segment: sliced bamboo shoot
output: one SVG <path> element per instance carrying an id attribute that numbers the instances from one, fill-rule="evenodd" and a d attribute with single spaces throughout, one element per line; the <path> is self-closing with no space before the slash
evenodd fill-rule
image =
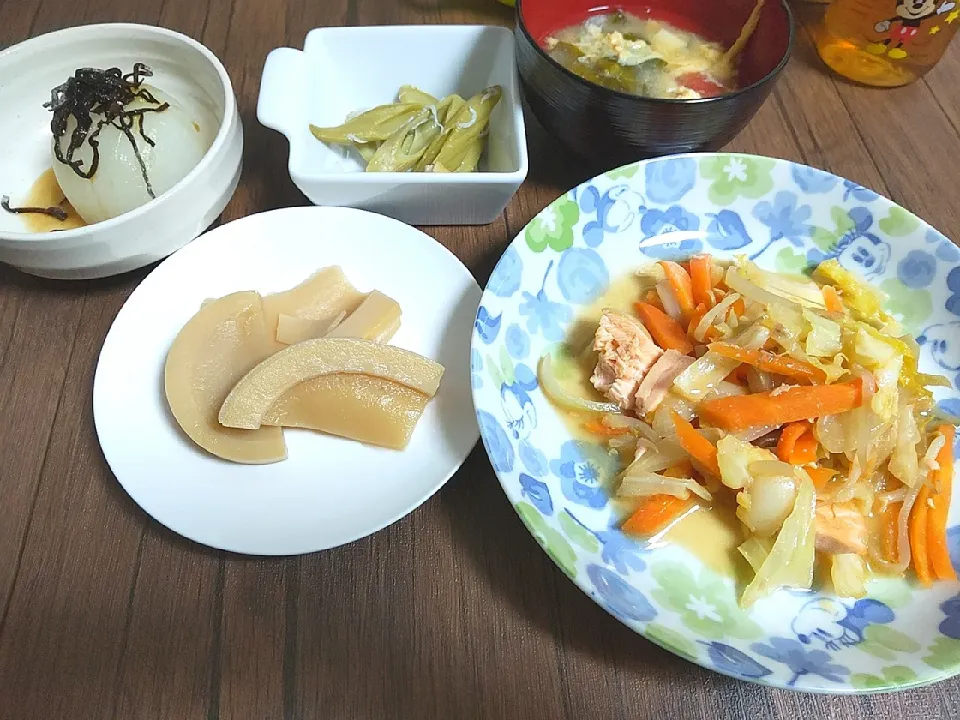
<path id="1" fill-rule="evenodd" d="M 216 456 L 239 463 L 260 464 L 283 460 L 287 453 L 281 429 L 273 427 L 251 430 L 239 430 L 223 427 L 218 421 L 218 413 L 225 399 L 237 382 L 269 355 L 273 348 L 264 320 L 261 298 L 256 292 L 238 292 L 216 300 L 207 301 L 180 331 L 167 354 L 164 371 L 164 390 L 171 411 L 183 431 L 200 447 Z"/>
<path id="2" fill-rule="evenodd" d="M 278 318 L 277 331 L 277 341 L 285 345 L 293 345 L 306 340 L 325 336 L 344 320 L 346 312 L 342 312 L 331 320 L 324 319 L 320 320 L 309 320 L 292 315 L 280 314 Z"/>
<path id="3" fill-rule="evenodd" d="M 401 314 L 401 308 L 395 300 L 374 289 L 363 301 L 357 309 L 325 336 L 332 338 L 359 338 L 384 342 L 390 339 L 399 327 Z"/>
<path id="4" fill-rule="evenodd" d="M 341 313 L 351 314 L 362 304 L 366 296 L 360 292 L 348 281 L 340 267 L 332 266 L 320 270 L 303 282 L 288 291 L 263 296 L 263 310 L 266 326 L 276 340 L 280 314 L 318 323 L 322 327 L 324 321 L 328 324 Z M 279 340 L 274 346 L 274 350 L 281 349 Z"/>
<path id="5" fill-rule="evenodd" d="M 333 374 L 318 377 L 299 383 L 284 394 L 264 415 L 263 424 L 311 429 L 370 444 L 401 450 L 405 448 L 430 398 L 421 392 L 391 381 L 366 375 Z"/>
<path id="6" fill-rule="evenodd" d="M 323 338 L 307 341 L 288 347 L 266 359 L 247 373 L 230 392 L 220 409 L 219 420 L 224 426 L 254 430 L 261 426 L 264 416 L 282 395 L 299 383 L 316 377 L 338 373 L 360 374 L 383 378 L 409 387 L 431 397 L 435 394 L 444 371 L 440 364 L 407 350 L 367 340 L 348 338 Z"/>

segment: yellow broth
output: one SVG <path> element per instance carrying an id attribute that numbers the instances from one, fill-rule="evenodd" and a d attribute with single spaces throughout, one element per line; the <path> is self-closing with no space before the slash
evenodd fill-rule
<path id="1" fill-rule="evenodd" d="M 746 565 L 736 548 L 743 540 L 733 501 L 731 496 L 726 503 L 718 497 L 712 506 L 701 506 L 695 511 L 685 515 L 665 531 L 650 539 L 651 548 L 669 544 L 679 545 L 698 557 L 707 567 L 722 576 L 734 578 L 738 576 L 738 567 Z M 596 361 L 596 355 L 592 351 L 592 339 L 604 309 L 614 309 L 633 314 L 633 304 L 641 298 L 645 289 L 643 281 L 632 272 L 613 282 L 602 296 L 579 315 L 568 333 L 566 344 L 570 361 L 561 363 L 558 369 L 558 380 L 565 391 L 585 399 L 606 401 L 589 383 Z M 580 441 L 603 444 L 603 440 L 585 430 L 583 424 L 588 418 L 583 415 L 558 409 L 572 436 Z M 621 510 L 624 520 L 629 514 L 633 504 L 618 499 L 614 505 Z M 623 464 L 629 463 L 632 457 L 622 457 Z"/>

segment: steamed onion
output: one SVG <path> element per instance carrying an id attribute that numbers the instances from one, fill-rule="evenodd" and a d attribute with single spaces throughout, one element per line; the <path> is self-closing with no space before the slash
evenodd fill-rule
<path id="1" fill-rule="evenodd" d="M 676 478 L 668 477 L 650 472 L 623 476 L 617 495 L 621 497 L 643 497 L 661 494 L 671 495 L 685 500 L 692 493 L 707 501 L 712 501 L 712 494 L 704 487 L 691 478 Z"/>
<path id="2" fill-rule="evenodd" d="M 541 357 L 538 367 L 538 377 L 542 390 L 555 403 L 567 409 L 580 412 L 597 413 L 608 413 L 619 412 L 619 405 L 588 400 L 571 395 L 563 389 L 555 375 L 551 355 L 548 353 Z"/>

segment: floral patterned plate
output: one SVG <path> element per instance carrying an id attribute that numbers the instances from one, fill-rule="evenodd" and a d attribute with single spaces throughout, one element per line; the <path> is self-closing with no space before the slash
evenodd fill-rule
<path id="1" fill-rule="evenodd" d="M 474 401 L 485 447 L 509 500 L 533 535 L 562 570 L 590 597 L 630 628 L 684 658 L 739 679 L 806 691 L 850 693 L 901 689 L 940 680 L 960 672 L 960 585 L 942 582 L 927 590 L 907 580 L 872 581 L 868 598 L 855 600 L 818 592 L 782 591 L 740 611 L 732 578 L 720 576 L 684 548 L 669 545 L 649 550 L 619 531 L 606 493 L 619 468 L 600 447 L 576 440 L 538 388 L 535 371 L 538 359 L 559 340 L 580 310 L 598 298 L 612 280 L 653 259 L 685 257 L 702 250 L 721 256 L 745 254 L 767 268 L 794 272 L 834 256 L 889 294 L 889 308 L 922 343 L 922 368 L 947 375 L 960 386 L 960 250 L 938 232 L 896 204 L 863 187 L 818 170 L 784 161 L 746 155 L 708 154 L 654 159 L 608 172 L 568 192 L 539 214 L 509 246 L 490 278 L 476 319 L 471 356 Z M 960 566 L 960 500 L 954 500 L 949 538 L 955 564 Z M 960 409 L 960 395 L 952 389 L 938 394 L 939 402 L 956 415 Z"/>

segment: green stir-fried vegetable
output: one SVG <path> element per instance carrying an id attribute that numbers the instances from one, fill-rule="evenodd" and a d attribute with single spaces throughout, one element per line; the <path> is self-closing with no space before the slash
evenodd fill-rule
<path id="1" fill-rule="evenodd" d="M 319 140 L 327 143 L 353 146 L 365 161 L 367 172 L 476 172 L 485 147 L 491 114 L 502 97 L 501 86 L 491 86 L 466 101 L 456 93 L 439 99 L 414 86 L 406 85 L 398 90 L 398 103 L 379 106 L 350 118 L 338 127 L 321 128 L 311 124 L 310 131 Z"/>

